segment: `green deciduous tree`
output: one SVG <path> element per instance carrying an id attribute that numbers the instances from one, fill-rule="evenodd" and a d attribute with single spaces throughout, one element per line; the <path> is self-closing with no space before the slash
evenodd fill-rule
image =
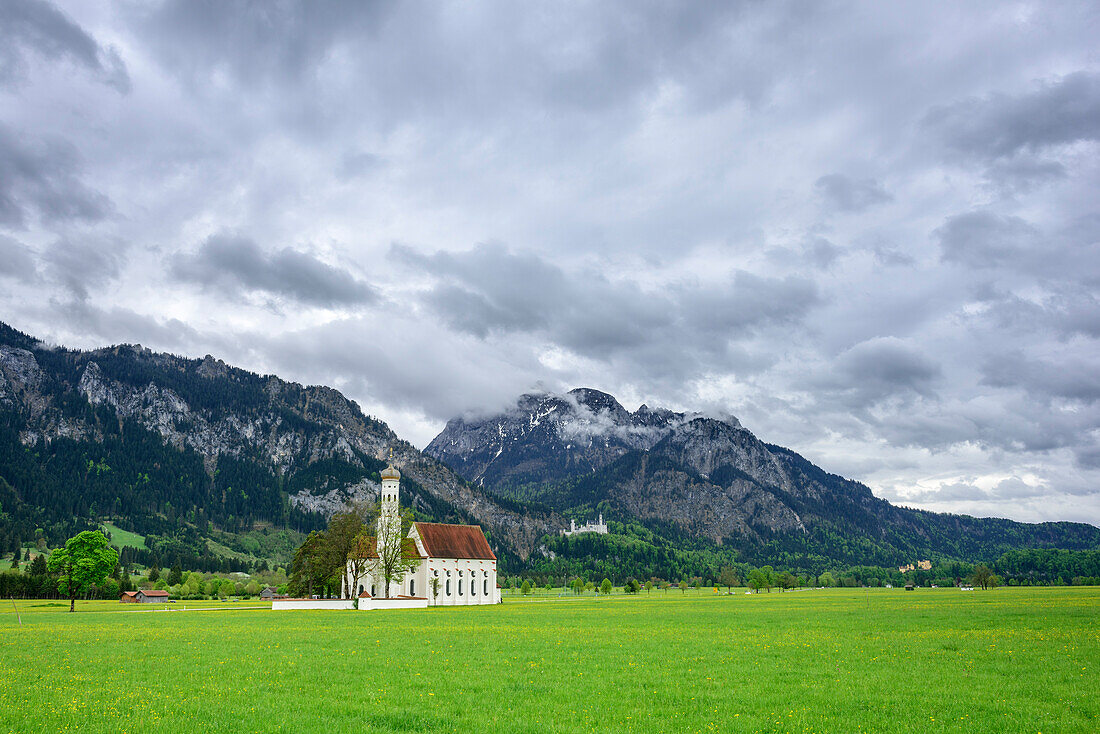
<path id="1" fill-rule="evenodd" d="M 612 583 L 608 578 L 604 578 L 600 586 L 600 593 L 606 595 L 610 595 L 612 592 Z"/>
<path id="2" fill-rule="evenodd" d="M 986 589 L 993 585 L 992 582 L 995 577 L 993 571 L 985 564 L 977 564 L 970 575 L 970 579 L 972 584 L 981 586 L 982 589 Z"/>
<path id="3" fill-rule="evenodd" d="M 368 568 L 375 580 L 383 585 L 385 598 L 390 598 L 390 587 L 392 583 L 400 584 L 408 573 L 412 573 L 422 562 L 416 547 L 415 541 L 406 537 L 413 520 L 411 510 L 401 510 L 398 520 L 394 522 L 380 522 L 375 525 L 376 532 L 374 553 L 368 560 Z"/>
<path id="4" fill-rule="evenodd" d="M 730 566 L 724 566 L 719 573 L 719 583 L 724 586 L 729 590 L 734 586 L 738 586 L 740 583 L 740 579 L 735 569 Z"/>
<path id="5" fill-rule="evenodd" d="M 93 585 L 100 583 L 107 577 L 118 562 L 118 552 L 110 546 L 106 537 L 100 531 L 84 531 L 69 539 L 64 547 L 56 549 L 50 554 L 47 566 L 49 571 L 60 574 L 58 590 L 70 598 L 70 612 L 75 612 L 75 600 L 79 594 L 87 593 Z"/>
<path id="6" fill-rule="evenodd" d="M 531 593 L 531 585 L 529 580 L 525 579 L 524 580 L 521 587 L 521 591 L 522 595 L 526 596 Z"/>
<path id="7" fill-rule="evenodd" d="M 354 503 L 347 511 L 333 515 L 325 532 L 326 562 L 332 569 L 332 574 L 341 577 L 341 597 L 350 598 L 355 596 L 355 589 L 349 588 L 350 578 L 358 578 L 363 574 L 367 560 L 362 554 L 365 549 L 364 533 L 365 523 L 370 514 L 378 511 L 363 503 Z M 353 575 L 348 573 L 349 563 L 355 567 Z"/>

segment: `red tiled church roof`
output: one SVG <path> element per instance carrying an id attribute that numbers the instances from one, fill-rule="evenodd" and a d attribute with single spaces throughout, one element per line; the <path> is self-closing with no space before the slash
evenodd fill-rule
<path id="1" fill-rule="evenodd" d="M 414 524 L 429 556 L 435 558 L 477 559 L 496 560 L 481 528 L 475 525 L 461 525 L 418 522 Z"/>

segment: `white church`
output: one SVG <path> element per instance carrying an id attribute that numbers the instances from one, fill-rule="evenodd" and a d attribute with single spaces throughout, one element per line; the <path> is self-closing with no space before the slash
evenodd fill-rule
<path id="1" fill-rule="evenodd" d="M 421 562 L 411 573 L 406 571 L 403 579 L 391 581 L 388 597 L 395 602 L 405 601 L 410 606 L 495 604 L 500 602 L 500 591 L 497 585 L 497 561 L 480 526 L 413 522 L 407 537 Z M 400 539 L 400 527 L 399 506 L 400 472 L 391 465 L 382 471 L 381 508 L 375 537 Z M 359 599 L 361 609 L 365 600 L 379 602 L 387 596 L 383 579 L 374 577 L 370 570 L 355 576 L 350 562 L 345 573 L 348 586 Z"/>

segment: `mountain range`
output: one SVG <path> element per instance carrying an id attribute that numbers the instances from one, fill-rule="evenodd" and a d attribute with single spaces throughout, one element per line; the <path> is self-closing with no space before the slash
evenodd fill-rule
<path id="1" fill-rule="evenodd" d="M 377 499 L 380 470 L 391 460 L 403 471 L 402 499 L 422 520 L 480 523 L 506 572 L 536 569 L 561 575 L 587 569 L 667 578 L 713 570 L 718 563 L 741 561 L 820 569 L 845 564 L 891 565 L 929 557 L 963 560 L 991 558 L 1016 547 L 1099 548 L 1100 528 L 1078 523 L 1031 524 L 934 513 L 892 506 L 861 484 L 826 472 L 791 450 L 762 442 L 732 417 L 684 413 L 644 406 L 630 413 L 611 395 L 584 387 L 564 394 L 524 394 L 513 407 L 497 415 L 453 419 L 422 453 L 333 388 L 303 385 L 229 366 L 212 356 L 192 360 L 128 344 L 86 351 L 54 347 L 0 323 L 0 552 L 40 538 L 53 547 L 77 530 L 105 525 L 137 534 L 146 546 L 130 555 L 140 562 L 178 560 L 197 568 L 216 567 L 219 560 L 284 562 L 306 532 L 323 527 L 328 516 L 352 501 Z M 571 518 L 583 523 L 602 512 L 609 520 L 611 535 L 562 536 Z"/>
<path id="2" fill-rule="evenodd" d="M 825 472 L 792 450 L 761 441 L 732 416 L 711 416 L 642 407 L 630 413 L 611 395 L 583 387 L 564 394 L 524 394 L 511 409 L 492 416 L 453 419 L 424 451 L 493 495 L 513 501 L 532 502 L 581 521 L 601 512 L 611 518 L 640 523 L 658 535 L 680 537 L 738 550 L 743 557 L 762 561 L 780 556 L 802 562 L 830 559 L 856 564 L 893 565 L 931 557 L 958 559 L 992 558 L 1016 547 L 1096 548 L 1100 542 L 1100 528 L 1080 523 L 1027 524 L 1001 519 L 935 513 L 894 506 L 858 482 Z"/>
<path id="3" fill-rule="evenodd" d="M 85 351 L 52 347 L 0 323 L 0 550 L 42 536 L 53 546 L 75 531 L 107 522 L 146 537 L 150 555 L 181 557 L 199 565 L 212 554 L 271 556 L 273 548 L 301 539 L 295 534 L 324 527 L 326 518 L 352 500 L 375 501 L 379 490 L 379 472 L 391 459 L 403 472 L 403 504 L 411 504 L 421 519 L 482 524 L 498 556 L 524 561 L 541 537 L 564 523 L 551 512 L 531 512 L 486 493 L 395 435 L 384 422 L 363 414 L 357 405 L 332 388 L 302 385 L 234 368 L 211 356 L 193 360 L 128 345 Z"/>

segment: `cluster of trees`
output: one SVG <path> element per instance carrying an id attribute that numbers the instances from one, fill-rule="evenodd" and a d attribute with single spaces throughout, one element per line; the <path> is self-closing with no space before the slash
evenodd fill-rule
<path id="1" fill-rule="evenodd" d="M 289 593 L 299 596 L 339 596 L 351 599 L 358 591 L 348 587 L 348 571 L 357 578 L 368 573 L 382 582 L 384 596 L 388 598 L 391 584 L 398 583 L 419 565 L 420 559 L 411 541 L 405 538 L 413 518 L 410 510 L 404 510 L 395 523 L 377 522 L 381 507 L 356 504 L 344 512 L 333 515 L 324 531 L 313 531 L 294 554 L 289 579 Z"/>

